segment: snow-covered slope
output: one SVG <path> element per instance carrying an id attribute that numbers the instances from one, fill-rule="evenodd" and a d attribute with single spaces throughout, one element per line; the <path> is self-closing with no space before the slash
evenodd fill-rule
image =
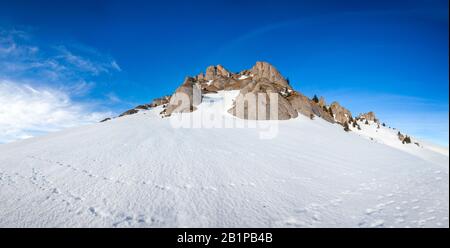
<path id="1" fill-rule="evenodd" d="M 391 136 L 375 135 L 363 123 L 361 131 L 344 132 L 341 125 L 329 123 L 319 118 L 312 120 L 303 116 L 286 121 L 278 121 L 278 135 L 273 139 L 260 139 L 261 128 L 173 128 L 171 124 L 174 118 L 184 115 L 201 118 L 203 113 L 212 112 L 222 120 L 251 123 L 252 121 L 237 120 L 225 112 L 223 106 L 229 106 L 230 102 L 228 96 L 237 92 L 229 92 L 225 95 L 208 94 L 196 112 L 165 118 L 158 116 L 161 109 L 157 108 L 105 122 L 71 129 L 41 137 L 0 145 L 0 227 L 7 227 L 392 227 L 449 227 L 449 156 L 413 144 L 406 146 L 387 144 Z M 382 129 L 374 133 L 391 131 Z M 376 136 L 372 141 L 368 136 Z"/>
<path id="2" fill-rule="evenodd" d="M 368 125 L 363 121 L 357 121 L 361 129 L 356 128 L 351 125 L 349 126 L 351 130 L 361 136 L 371 140 L 378 143 L 384 144 L 388 146 L 392 147 L 419 157 L 430 162 L 439 164 L 443 164 L 448 163 L 449 152 L 448 148 L 441 147 L 437 145 L 411 137 L 411 144 L 403 144 L 399 139 L 397 134 L 398 130 L 381 125 L 372 121 L 368 121 Z"/>

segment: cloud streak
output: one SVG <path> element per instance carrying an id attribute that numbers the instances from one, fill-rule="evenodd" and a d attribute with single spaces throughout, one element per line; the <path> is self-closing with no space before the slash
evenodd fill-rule
<path id="1" fill-rule="evenodd" d="M 69 84 L 73 81 L 79 81 L 87 78 L 99 76 L 103 74 L 109 74 L 122 71 L 116 60 L 93 49 L 78 45 L 66 46 L 68 45 L 48 46 L 44 46 L 40 47 L 34 44 L 32 39 L 24 31 L 10 30 L 0 30 L 0 75 L 7 75 L 11 77 L 23 79 L 23 78 L 44 80 L 48 83 L 60 83 Z"/>
<path id="2" fill-rule="evenodd" d="M 95 111 L 93 105 L 80 102 L 74 102 L 67 93 L 56 89 L 42 87 L 38 88 L 24 83 L 7 81 L 0 81 L 0 143 L 5 143 L 16 140 L 30 137 L 49 132 L 60 130 L 66 128 L 94 122 L 106 117 L 114 114 L 109 111 Z"/>
<path id="3" fill-rule="evenodd" d="M 87 97 L 96 86 L 99 77 L 121 71 L 120 67 L 116 61 L 109 56 L 102 54 L 91 48 L 78 46 L 37 46 L 31 36 L 26 32 L 18 30 L 0 30 L 0 143 L 5 143 L 71 127 L 99 121 L 103 118 L 115 115 L 111 110 L 100 110 L 99 100 L 94 100 Z"/>

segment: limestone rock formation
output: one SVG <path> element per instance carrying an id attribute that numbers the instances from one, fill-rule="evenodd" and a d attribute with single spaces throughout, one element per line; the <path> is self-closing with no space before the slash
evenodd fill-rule
<path id="1" fill-rule="evenodd" d="M 323 108 L 324 107 L 326 107 L 326 103 L 324 97 L 321 96 L 319 100 L 318 105 Z"/>
<path id="2" fill-rule="evenodd" d="M 279 94 L 275 85 L 266 78 L 262 78 L 258 80 L 250 83 L 242 89 L 236 99 L 232 108 L 228 112 L 241 119 L 260 120 L 267 120 L 272 119 L 285 120 L 297 117 L 298 113 L 287 100 Z M 276 109 L 276 111 L 271 111 L 271 107 Z"/>
<path id="3" fill-rule="evenodd" d="M 350 111 L 343 107 L 337 102 L 333 102 L 330 106 L 330 110 L 331 109 L 334 116 L 334 118 L 338 123 L 343 124 L 347 123 L 352 119 L 352 115 Z"/>
<path id="4" fill-rule="evenodd" d="M 136 113 L 139 111 L 136 109 L 132 109 L 128 110 L 119 115 L 119 117 L 125 116 L 127 115 L 131 115 Z"/>
<path id="5" fill-rule="evenodd" d="M 191 112 L 195 110 L 197 105 L 201 104 L 201 91 L 200 87 L 198 83 L 195 79 L 191 77 L 187 77 L 184 82 L 175 92 L 170 98 L 170 101 L 165 109 L 160 113 L 165 116 L 169 116 L 173 113 L 178 113 Z"/>
<path id="6" fill-rule="evenodd" d="M 163 97 L 154 99 L 149 105 L 149 107 L 153 108 L 154 107 L 155 107 L 169 103 L 170 99 L 170 96 L 165 96 Z"/>
<path id="7" fill-rule="evenodd" d="M 356 118 L 363 120 L 372 121 L 376 123 L 379 123 L 379 121 L 376 117 L 374 112 L 370 111 L 370 112 L 362 114 L 361 114 Z"/>
<path id="8" fill-rule="evenodd" d="M 334 123 L 334 120 L 331 115 L 327 112 L 315 102 L 302 94 L 300 92 L 294 91 L 287 99 L 291 104 L 295 110 L 304 115 L 308 117 L 311 117 L 311 115 L 320 117 L 324 119 L 329 122 Z"/>
<path id="9" fill-rule="evenodd" d="M 252 68 L 250 71 L 252 76 L 255 80 L 258 80 L 264 78 L 275 84 L 276 87 L 279 87 L 279 89 L 286 88 L 292 89 L 291 87 L 286 80 L 275 67 L 270 64 L 266 62 L 257 62 Z"/>
<path id="10" fill-rule="evenodd" d="M 234 101 L 233 107 L 227 111 L 238 118 L 258 120 L 264 120 L 275 119 L 284 120 L 295 118 L 300 114 L 311 118 L 317 116 L 331 123 L 337 122 L 343 125 L 349 125 L 352 118 L 351 112 L 343 107 L 339 103 L 334 102 L 329 106 L 327 106 L 324 98 L 320 96 L 320 100 L 314 101 L 292 88 L 289 83 L 274 66 L 266 62 L 258 62 L 250 69 L 244 70 L 238 73 L 233 73 L 226 69 L 222 65 L 210 66 L 207 68 L 205 73 L 201 73 L 194 77 L 187 77 L 181 86 L 178 87 L 173 95 L 155 99 L 151 103 L 138 106 L 121 114 L 120 116 L 137 113 L 139 110 L 152 108 L 163 105 L 162 117 L 169 116 L 174 113 L 179 112 L 190 112 L 195 111 L 197 106 L 202 102 L 202 94 L 215 93 L 224 90 L 240 90 L 239 95 Z M 371 121 L 378 121 L 372 111 L 359 117 Z M 277 112 L 277 117 L 269 111 L 271 107 L 276 108 Z"/>
<path id="11" fill-rule="evenodd" d="M 206 71 L 205 76 L 205 80 L 214 80 L 218 78 L 218 77 L 222 77 L 227 78 L 231 76 L 231 73 L 227 70 L 221 65 L 216 65 L 218 66 L 209 66 Z"/>

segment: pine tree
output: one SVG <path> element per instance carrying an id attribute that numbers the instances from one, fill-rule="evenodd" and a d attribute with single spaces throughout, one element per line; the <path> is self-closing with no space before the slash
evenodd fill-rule
<path id="1" fill-rule="evenodd" d="M 318 95 L 314 95 L 313 99 L 312 100 L 316 103 L 320 102 L 319 101 L 318 97 L 316 96 Z"/>
<path id="2" fill-rule="evenodd" d="M 367 119 L 365 122 L 366 125 L 369 125 L 369 123 Z"/>
<path id="3" fill-rule="evenodd" d="M 349 132 L 350 130 L 348 123 L 349 122 L 345 122 L 344 125 L 344 131 Z"/>
<path id="4" fill-rule="evenodd" d="M 404 144 L 408 144 L 412 142 L 411 141 L 410 137 L 406 135 L 407 136 L 403 139 L 402 143 Z"/>
<path id="5" fill-rule="evenodd" d="M 310 119 L 313 120 L 314 118 L 314 114 L 310 114 Z"/>

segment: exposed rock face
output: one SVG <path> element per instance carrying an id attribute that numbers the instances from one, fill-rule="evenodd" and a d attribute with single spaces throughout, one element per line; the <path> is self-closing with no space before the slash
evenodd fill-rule
<path id="1" fill-rule="evenodd" d="M 138 110 L 142 110 L 140 109 L 145 110 L 146 110 L 150 108 L 151 108 L 150 104 L 142 104 L 144 105 L 139 105 L 134 108 L 134 109 Z"/>
<path id="2" fill-rule="evenodd" d="M 226 78 L 231 76 L 231 73 L 227 70 L 221 65 L 216 65 L 218 66 L 209 66 L 206 71 L 205 76 L 205 80 L 214 80 L 218 78 L 220 75 L 220 77 L 224 77 Z"/>
<path id="3" fill-rule="evenodd" d="M 268 80 L 274 84 L 278 87 L 280 87 L 279 89 L 287 87 L 291 89 L 290 85 L 288 84 L 286 80 L 275 67 L 270 64 L 266 62 L 257 62 L 256 64 L 250 71 L 253 76 L 254 79 L 257 80 L 264 78 Z"/>
<path id="4" fill-rule="evenodd" d="M 260 79 L 249 84 L 242 89 L 237 97 L 233 106 L 228 112 L 241 119 L 260 120 L 267 120 L 272 119 L 285 120 L 297 117 L 298 113 L 286 99 L 279 94 L 275 86 L 267 79 Z M 271 111 L 271 107 L 276 108 L 276 112 Z"/>
<path id="5" fill-rule="evenodd" d="M 240 79 L 241 75 L 232 73 L 220 65 L 215 66 L 209 66 L 207 69 L 205 74 L 201 73 L 194 78 L 199 84 L 202 90 L 202 93 L 214 93 L 221 90 L 240 90 L 249 83 L 253 79 L 249 78 L 241 78 Z"/>
<path id="6" fill-rule="evenodd" d="M 195 107 L 201 103 L 201 90 L 199 84 L 195 78 L 187 77 L 184 82 L 175 92 L 170 98 L 170 101 L 165 109 L 160 113 L 165 116 L 169 116 L 173 113 L 178 113 L 191 112 L 197 109 Z"/>
<path id="7" fill-rule="evenodd" d="M 128 115 L 131 115 L 139 112 L 138 111 L 137 109 L 131 109 L 129 110 L 128 110 L 118 116 L 120 117 Z"/>
<path id="8" fill-rule="evenodd" d="M 149 107 L 155 107 L 169 103 L 170 99 L 170 96 L 165 96 L 163 97 L 154 99 L 149 105 Z"/>
<path id="9" fill-rule="evenodd" d="M 324 97 L 321 96 L 319 100 L 318 105 L 323 108 L 324 106 L 325 108 L 326 104 Z"/>
<path id="10" fill-rule="evenodd" d="M 169 103 L 170 97 L 171 96 L 165 96 L 163 97 L 154 99 L 150 104 L 145 104 L 139 105 L 132 109 L 126 111 L 119 115 L 119 117 L 135 114 L 139 112 L 139 110 L 145 110 Z M 111 119 L 109 118 L 105 118 L 107 119 L 100 121 L 103 122 Z"/>
<path id="11" fill-rule="evenodd" d="M 352 115 L 350 111 L 343 107 L 337 102 L 333 102 L 330 106 L 330 110 L 331 109 L 334 116 L 334 118 L 338 123 L 343 124 L 348 123 L 352 117 Z"/>
<path id="12" fill-rule="evenodd" d="M 374 112 L 370 111 L 370 112 L 362 114 L 361 113 L 358 117 L 358 119 L 362 119 L 375 122 L 375 123 L 379 123 L 379 121 L 376 117 Z"/>
<path id="13" fill-rule="evenodd" d="M 403 135 L 405 134 L 400 133 L 400 130 L 397 134 L 398 138 L 402 143 L 403 144 L 408 144 L 412 143 L 411 139 L 412 138 L 407 135 Z M 420 144 L 417 142 L 415 142 L 413 143 L 420 147 Z"/>
<path id="14" fill-rule="evenodd" d="M 271 100 L 270 94 L 276 94 L 278 104 L 277 109 L 278 113 L 276 119 L 285 120 L 297 117 L 299 112 L 308 116 L 312 113 L 316 112 L 319 117 L 323 114 L 318 107 L 316 108 L 309 104 L 309 100 L 307 97 L 308 106 L 303 108 L 301 102 L 302 98 L 296 100 L 298 109 L 292 103 L 289 99 L 294 92 L 286 80 L 274 66 L 266 62 L 258 62 L 249 70 L 245 70 L 239 73 L 239 78 L 232 84 L 228 85 L 227 89 L 241 89 L 233 107 L 229 112 L 239 118 L 261 120 L 274 119 L 274 116 L 270 117 L 269 112 Z M 256 106 L 250 106 L 247 99 L 252 99 L 256 102 Z M 256 114 L 264 111 L 257 112 L 264 108 L 268 113 L 262 114 Z"/>
<path id="15" fill-rule="evenodd" d="M 275 67 L 266 62 L 258 62 L 249 70 L 245 70 L 235 74 L 230 72 L 220 65 L 208 67 L 205 74 L 202 73 L 193 78 L 189 78 L 176 92 L 192 92 L 194 85 L 198 86 L 203 94 L 225 90 L 240 90 L 239 96 L 235 99 L 234 106 L 228 112 L 240 118 L 246 119 L 265 120 L 275 118 L 269 115 L 270 102 L 276 101 L 270 97 L 271 92 L 277 95 L 278 114 L 276 119 L 284 120 L 297 117 L 299 113 L 309 117 L 313 115 L 320 117 L 330 122 L 334 122 L 334 118 L 328 113 L 324 99 L 316 103 L 300 93 L 294 91 L 287 81 Z M 179 109 L 178 100 L 176 97 L 171 97 L 170 102 L 162 113 L 168 117 L 175 109 Z M 194 111 L 196 104 L 191 104 L 188 109 L 187 107 L 180 112 Z M 190 99 L 193 94 L 189 94 Z"/>
<path id="16" fill-rule="evenodd" d="M 120 116 L 136 113 L 141 109 L 146 109 L 163 105 L 164 109 L 161 113 L 164 116 L 169 116 L 173 113 L 180 112 L 191 112 L 196 110 L 196 106 L 200 104 L 202 99 L 202 94 L 213 93 L 223 90 L 240 90 L 238 97 L 235 99 L 233 107 L 227 111 L 238 118 L 258 120 L 265 120 L 274 119 L 285 120 L 297 117 L 299 113 L 311 118 L 318 116 L 331 123 L 337 122 L 348 127 L 352 118 L 351 112 L 341 106 L 336 102 L 327 107 L 325 100 L 322 96 L 317 102 L 310 99 L 299 92 L 293 90 L 289 83 L 274 66 L 266 62 L 257 62 L 251 69 L 242 71 L 238 73 L 232 73 L 220 65 L 208 67 L 205 73 L 201 73 L 194 77 L 187 77 L 181 86 L 177 89 L 173 95 L 155 99 L 149 104 L 141 105 L 131 110 L 125 112 Z M 372 111 L 361 116 L 361 118 L 377 121 Z M 278 111 L 276 116 L 269 111 L 271 107 Z"/>
<path id="17" fill-rule="evenodd" d="M 323 108 L 313 101 L 299 92 L 295 91 L 287 98 L 287 99 L 296 111 L 306 116 L 311 117 L 311 115 L 317 116 L 322 118 L 329 122 L 334 123 L 334 119 L 332 117 L 329 113 L 324 111 Z"/>

